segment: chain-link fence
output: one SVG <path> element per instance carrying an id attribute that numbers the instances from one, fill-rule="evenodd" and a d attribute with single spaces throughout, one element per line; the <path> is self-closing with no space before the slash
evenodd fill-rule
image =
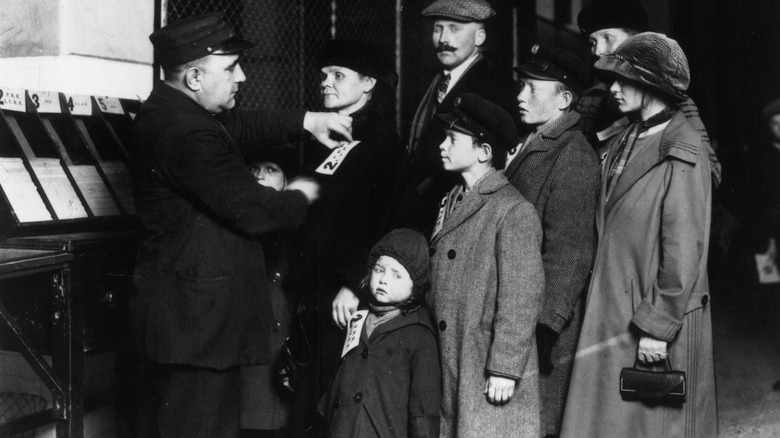
<path id="1" fill-rule="evenodd" d="M 247 52 L 242 59 L 242 67 L 248 78 L 239 97 L 241 107 L 245 109 L 270 108 L 316 108 L 320 105 L 319 90 L 319 73 L 315 67 L 316 56 L 323 44 L 334 37 L 341 38 L 356 38 L 380 44 L 392 53 L 395 47 L 396 0 L 163 0 L 163 20 L 168 23 L 190 16 L 213 12 L 223 12 L 227 20 L 241 36 L 259 44 L 256 48 Z"/>

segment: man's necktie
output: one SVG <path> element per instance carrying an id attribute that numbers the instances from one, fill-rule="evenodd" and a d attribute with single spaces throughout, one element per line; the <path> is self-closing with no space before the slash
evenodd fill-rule
<path id="1" fill-rule="evenodd" d="M 445 74 L 443 79 L 440 83 L 438 87 L 437 104 L 441 104 L 445 97 L 446 96 L 450 79 L 450 74 Z"/>

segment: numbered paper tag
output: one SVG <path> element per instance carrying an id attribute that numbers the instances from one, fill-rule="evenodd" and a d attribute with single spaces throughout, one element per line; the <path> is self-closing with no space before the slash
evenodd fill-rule
<path id="1" fill-rule="evenodd" d="M 92 116 L 92 105 L 90 96 L 84 95 L 67 95 L 66 93 L 65 98 L 66 104 L 72 115 Z"/>
<path id="2" fill-rule="evenodd" d="M 362 310 L 354 313 L 351 317 L 341 356 L 342 358 L 352 349 L 358 345 L 365 320 L 368 314 L 368 310 Z"/>
<path id="3" fill-rule="evenodd" d="M 24 112 L 26 111 L 25 92 L 23 89 L 7 88 L 0 88 L 0 108 L 6 110 Z"/>
<path id="4" fill-rule="evenodd" d="M 31 100 L 39 113 L 61 113 L 62 111 L 60 104 L 58 92 L 44 91 L 28 90 Z"/>
<path id="5" fill-rule="evenodd" d="M 440 203 L 440 207 L 436 222 L 435 227 L 432 234 L 431 239 L 436 236 L 441 229 L 446 215 L 446 207 L 448 195 L 445 195 L 442 199 Z"/>
<path id="6" fill-rule="evenodd" d="M 353 141 L 353 142 L 341 147 L 336 148 L 320 166 L 316 170 L 317 173 L 328 175 L 333 175 L 344 160 L 349 152 L 357 145 L 361 142 L 359 141 Z"/>
<path id="7" fill-rule="evenodd" d="M 121 104 L 119 99 L 114 97 L 100 97 L 96 96 L 95 99 L 100 110 L 104 113 L 108 113 L 115 114 L 124 115 L 124 111 Z"/>

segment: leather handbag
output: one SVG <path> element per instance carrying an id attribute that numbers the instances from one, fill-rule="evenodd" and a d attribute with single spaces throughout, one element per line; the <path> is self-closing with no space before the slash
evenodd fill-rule
<path id="1" fill-rule="evenodd" d="M 622 368 L 620 375 L 620 394 L 624 401 L 642 401 L 649 405 L 680 405 L 686 402 L 686 372 L 672 370 L 668 356 L 665 363 L 665 370 L 657 371 L 637 368 L 636 360 L 633 368 Z"/>

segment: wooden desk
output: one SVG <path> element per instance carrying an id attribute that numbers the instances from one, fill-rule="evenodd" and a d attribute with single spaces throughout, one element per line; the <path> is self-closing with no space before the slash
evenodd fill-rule
<path id="1" fill-rule="evenodd" d="M 82 438 L 83 434 L 83 420 L 84 350 L 82 318 L 78 309 L 72 306 L 70 265 L 73 255 L 64 251 L 52 251 L 28 249 L 0 248 L 0 316 L 21 345 L 20 352 L 43 382 L 52 393 L 52 408 L 40 413 L 29 415 L 0 425 L 0 437 L 56 422 L 56 437 Z M 50 278 L 52 338 L 52 366 L 48 365 L 39 349 L 18 325 L 15 317 L 10 314 L 3 303 L 4 298 L 19 291 L 4 286 L 4 280 L 43 275 Z"/>

